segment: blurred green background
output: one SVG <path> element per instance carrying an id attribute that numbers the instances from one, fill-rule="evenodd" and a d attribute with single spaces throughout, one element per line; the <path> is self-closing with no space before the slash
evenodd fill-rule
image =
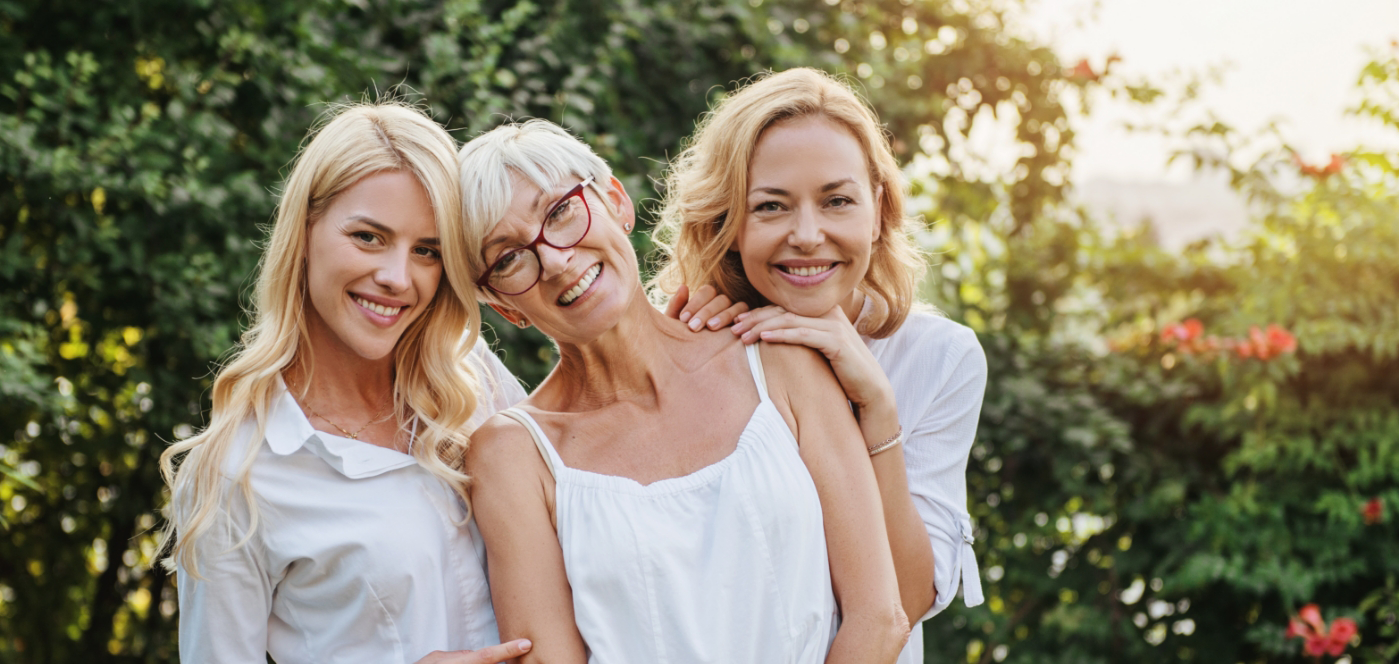
<path id="1" fill-rule="evenodd" d="M 0 662 L 175 662 L 176 606 L 172 579 L 151 564 L 164 492 L 156 461 L 165 445 L 203 425 L 212 371 L 239 333 L 252 273 L 288 162 L 325 103 L 410 88 L 461 141 L 508 118 L 545 117 L 570 127 L 597 148 L 651 215 L 656 179 L 702 112 L 737 81 L 765 69 L 808 64 L 846 75 L 878 108 L 909 171 L 930 264 L 925 299 L 976 329 L 987 352 L 991 376 L 968 479 L 987 604 L 969 610 L 959 603 L 925 625 L 929 662 L 1251 662 L 1304 660 L 1301 641 L 1285 636 L 1288 618 L 1315 602 L 1327 621 L 1349 616 L 1360 625 L 1342 660 L 1389 663 L 1399 656 L 1399 532 L 1399 155 L 1358 146 L 1324 168 L 1301 163 L 1277 135 L 1247 136 L 1220 122 L 1171 131 L 1195 167 L 1224 175 L 1248 201 L 1253 221 L 1240 237 L 1163 251 L 1145 230 L 1106 231 L 1066 198 L 1075 131 L 1065 104 L 1098 90 L 1159 110 L 1195 104 L 1192 91 L 1114 75 L 1103 63 L 1063 63 L 1052 50 L 1010 30 L 999 5 L 959 0 L 762 0 L 565 2 L 453 0 L 39 2 L 0 0 L 0 605 Z M 994 179 L 968 177 L 949 141 L 992 115 L 1012 127 L 1018 165 Z M 1399 50 L 1390 49 L 1357 74 L 1360 113 L 1399 135 Z M 554 352 L 540 336 L 491 319 L 489 331 L 510 368 L 532 385 L 547 371 Z M 935 177 L 920 156 L 947 162 Z"/>

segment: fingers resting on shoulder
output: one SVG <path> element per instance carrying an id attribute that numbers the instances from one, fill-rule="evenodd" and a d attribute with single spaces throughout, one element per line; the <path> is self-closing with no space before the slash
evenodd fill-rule
<path id="1" fill-rule="evenodd" d="M 691 293 L 687 287 L 681 286 L 666 307 L 666 315 L 687 324 L 693 332 L 705 328 L 717 330 L 732 324 L 737 316 L 750 310 L 746 303 L 735 303 L 725 295 L 719 294 L 715 288 L 705 284 Z"/>

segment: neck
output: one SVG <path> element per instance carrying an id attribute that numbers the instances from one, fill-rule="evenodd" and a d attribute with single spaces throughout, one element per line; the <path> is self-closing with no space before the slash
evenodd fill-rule
<path id="1" fill-rule="evenodd" d="M 392 354 L 378 360 L 369 360 L 355 353 L 326 330 L 322 321 L 313 316 L 308 318 L 309 340 L 299 349 L 297 360 L 283 373 L 288 387 L 297 398 L 310 403 L 320 412 L 331 410 L 362 413 L 369 417 L 381 414 L 392 399 L 394 380 Z"/>
<path id="2" fill-rule="evenodd" d="M 685 340 L 689 331 L 678 321 L 670 319 L 653 307 L 639 292 L 631 301 L 618 323 L 595 339 L 581 344 L 560 343 L 560 362 L 539 390 L 556 394 L 567 409 L 589 409 L 621 401 L 656 402 L 662 376 L 672 374 L 675 366 L 670 347 Z"/>

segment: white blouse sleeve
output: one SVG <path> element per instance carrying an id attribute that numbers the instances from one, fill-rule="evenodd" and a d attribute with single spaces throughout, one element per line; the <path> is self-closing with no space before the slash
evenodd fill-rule
<path id="1" fill-rule="evenodd" d="M 203 579 L 197 579 L 182 566 L 176 570 L 179 609 L 178 646 L 181 661 L 217 664 L 264 664 L 267 660 L 268 625 L 275 583 L 268 573 L 263 548 L 256 534 L 240 547 L 233 548 L 248 529 L 248 513 L 240 492 L 226 482 L 225 507 L 233 515 L 218 514 L 208 531 L 196 541 L 199 570 Z"/>
<path id="2" fill-rule="evenodd" d="M 978 423 L 987 377 L 987 367 L 984 352 L 972 330 L 957 326 L 939 364 L 942 370 L 923 377 L 924 384 L 897 390 L 901 412 L 907 405 L 916 420 L 905 420 L 905 455 L 910 489 L 915 506 L 924 521 L 934 554 L 934 578 L 937 594 L 933 605 L 921 619 L 926 619 L 944 610 L 954 600 L 960 580 L 966 606 L 977 606 L 984 600 L 973 548 L 972 524 L 967 508 L 966 470 Z"/>

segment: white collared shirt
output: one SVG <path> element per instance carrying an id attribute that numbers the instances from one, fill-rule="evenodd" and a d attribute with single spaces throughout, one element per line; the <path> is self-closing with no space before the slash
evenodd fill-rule
<path id="1" fill-rule="evenodd" d="M 980 414 L 987 378 L 986 358 L 973 330 L 935 313 L 914 310 L 892 335 L 883 339 L 862 338 L 891 382 L 904 438 L 904 454 L 910 492 L 930 538 L 934 557 L 934 581 L 938 596 L 921 622 L 950 606 L 960 586 L 967 606 L 980 605 L 984 598 L 973 548 L 972 524 L 967 508 L 966 469 Z M 923 662 L 922 629 L 915 626 L 898 664 L 915 664 Z M 872 303 L 868 298 L 861 316 L 869 312 Z"/>
<path id="2" fill-rule="evenodd" d="M 284 387 L 276 395 L 250 476 L 261 523 L 242 547 L 232 548 L 249 530 L 249 516 L 235 483 L 226 479 L 223 505 L 232 518 L 220 518 L 199 542 L 201 582 L 181 568 L 177 572 L 180 613 L 179 644 L 181 662 L 264 664 L 268 653 L 280 664 L 347 662 L 413 663 L 434 650 L 473 650 L 499 642 L 485 572 L 484 544 L 456 494 L 409 456 L 387 448 L 316 431 Z M 485 384 L 470 428 L 525 397 L 523 389 L 484 343 L 478 343 L 470 355 Z M 254 431 L 250 422 L 225 460 L 225 479 L 233 474 Z"/>

